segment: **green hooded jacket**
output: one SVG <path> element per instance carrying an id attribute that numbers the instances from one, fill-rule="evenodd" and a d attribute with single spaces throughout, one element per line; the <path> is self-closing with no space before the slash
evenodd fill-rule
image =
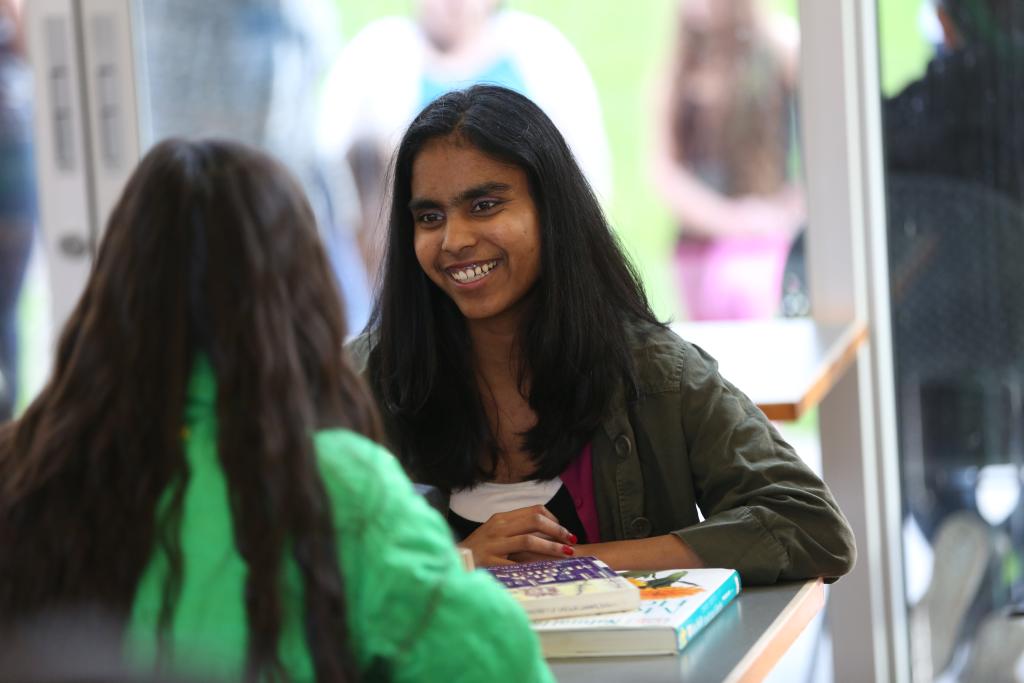
<path id="1" fill-rule="evenodd" d="M 459 682 L 508 680 L 552 681 L 524 612 L 485 571 L 464 571 L 444 520 L 414 490 L 392 455 L 376 444 L 352 432 L 340 429 L 318 432 L 314 439 L 321 474 L 330 500 L 343 579 L 351 648 L 366 680 Z M 170 664 L 178 671 L 226 680 L 240 680 L 245 668 L 247 625 L 244 598 L 247 567 L 235 547 L 227 485 L 217 457 L 216 382 L 209 361 L 199 359 L 190 381 L 186 413 L 185 450 L 190 472 L 182 510 L 180 541 L 183 563 L 182 583 L 169 634 Z M 158 549 L 140 580 L 127 633 L 128 650 L 135 661 L 149 665 L 157 658 L 157 627 L 167 569 L 167 556 Z M 315 677 L 304 633 L 302 585 L 294 560 L 288 557 L 281 580 L 284 615 L 279 647 L 280 660 L 292 681 L 313 681 Z"/>

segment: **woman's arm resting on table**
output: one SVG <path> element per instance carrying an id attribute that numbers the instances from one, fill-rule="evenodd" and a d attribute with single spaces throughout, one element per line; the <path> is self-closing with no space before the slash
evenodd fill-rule
<path id="1" fill-rule="evenodd" d="M 615 541 L 576 546 L 576 555 L 591 555 L 603 561 L 615 570 L 658 570 L 684 568 L 698 568 L 706 566 L 699 556 L 680 538 L 671 534 L 642 539 Z"/>
<path id="2" fill-rule="evenodd" d="M 688 348 L 685 360 L 686 367 L 681 386 L 683 429 L 695 491 L 699 491 L 697 505 L 705 517 L 704 522 L 673 532 L 710 565 L 737 569 L 746 585 L 771 584 L 781 580 L 839 577 L 851 571 L 857 554 L 853 533 L 827 485 L 801 459 L 748 397 L 722 378 L 713 359 L 695 346 Z"/>

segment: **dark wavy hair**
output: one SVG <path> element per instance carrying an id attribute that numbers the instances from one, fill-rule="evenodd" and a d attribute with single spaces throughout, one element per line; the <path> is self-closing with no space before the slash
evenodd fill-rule
<path id="1" fill-rule="evenodd" d="M 638 276 L 624 255 L 592 191 L 561 134 L 544 112 L 526 97 L 502 87 L 481 85 L 445 94 L 428 105 L 409 126 L 396 153 L 393 169 L 390 221 L 380 293 L 369 326 L 368 378 L 385 413 L 395 448 L 414 477 L 448 490 L 468 486 L 492 476 L 500 453 L 482 407 L 464 318 L 449 297 L 428 279 L 417 261 L 413 245 L 414 225 L 409 208 L 413 163 L 427 142 L 450 136 L 525 172 L 541 225 L 541 275 L 531 294 L 531 304 L 518 333 L 522 358 L 519 382 L 538 421 L 523 437 L 536 467 L 533 476 L 538 479 L 556 477 L 596 431 L 614 394 L 632 387 L 633 369 L 626 325 L 639 321 L 659 324 L 649 306 Z"/>
<path id="2" fill-rule="evenodd" d="M 344 317 L 332 272 L 319 240 L 313 214 L 300 188 L 282 166 L 260 152 L 230 142 L 170 140 L 155 147 L 140 163 L 112 214 L 90 279 L 60 338 L 52 378 L 21 419 L 0 431 L 0 621 L 10 624 L 52 610 L 96 606 L 124 620 L 130 612 L 138 582 L 155 550 L 164 548 L 171 563 L 158 627 L 167 635 L 181 581 L 180 523 L 182 500 L 189 478 L 182 440 L 187 384 L 196 356 L 204 353 L 214 369 L 217 385 L 218 457 L 227 481 L 236 547 L 248 568 L 245 591 L 248 626 L 247 678 L 288 678 L 277 656 L 284 607 L 280 579 L 286 555 L 293 556 L 303 582 L 306 636 L 318 680 L 343 681 L 358 678 L 348 639 L 343 583 L 326 492 L 318 472 L 312 436 L 321 427 L 345 427 L 378 439 L 380 425 L 368 391 L 343 359 Z M 157 511 L 164 494 L 170 505 Z"/>

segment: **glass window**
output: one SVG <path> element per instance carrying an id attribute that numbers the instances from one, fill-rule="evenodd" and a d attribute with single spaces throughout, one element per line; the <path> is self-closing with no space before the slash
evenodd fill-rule
<path id="1" fill-rule="evenodd" d="M 892 320 L 905 533 L 905 557 L 913 679 L 930 680 L 941 675 L 978 680 L 994 637 L 1002 638 L 1000 669 L 1005 676 L 1024 647 L 1024 629 L 998 628 L 1011 602 L 1022 598 L 1021 550 L 1024 546 L 1024 507 L 1020 504 L 1024 447 L 1024 267 L 1024 9 L 1017 0 L 946 0 L 913 3 L 879 0 L 882 76 L 882 102 Z"/>

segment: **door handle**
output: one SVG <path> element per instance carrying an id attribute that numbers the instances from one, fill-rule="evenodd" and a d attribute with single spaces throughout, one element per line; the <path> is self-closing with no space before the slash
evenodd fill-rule
<path id="1" fill-rule="evenodd" d="M 70 27 L 66 18 L 58 16 L 46 18 L 44 28 L 47 65 L 47 78 L 50 95 L 54 158 L 56 166 L 60 171 L 73 172 L 76 166 L 73 98 L 72 87 L 72 67 L 69 54 Z"/>
<path id="2" fill-rule="evenodd" d="M 119 84 L 121 76 L 118 67 L 115 50 L 118 38 L 116 20 L 111 14 L 96 14 L 91 17 L 92 43 L 95 47 L 95 62 L 93 66 L 93 77 L 95 82 L 97 126 L 100 157 L 108 170 L 119 170 L 123 161 L 123 150 L 122 137 L 125 133 L 122 122 L 123 106 Z"/>

